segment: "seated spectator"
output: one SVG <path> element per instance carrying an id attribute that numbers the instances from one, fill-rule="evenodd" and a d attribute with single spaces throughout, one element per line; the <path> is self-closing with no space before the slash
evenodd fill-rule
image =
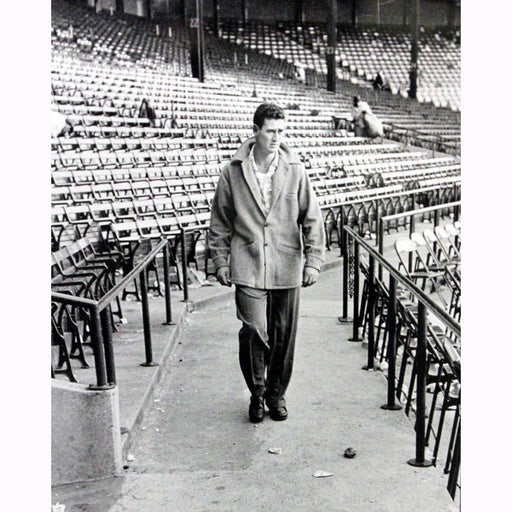
<path id="1" fill-rule="evenodd" d="M 380 69 L 373 81 L 373 88 L 376 90 L 380 90 L 383 88 L 384 82 L 381 73 Z"/>
<path id="2" fill-rule="evenodd" d="M 306 77 L 305 66 L 299 61 L 295 63 L 296 71 L 296 76 L 298 81 L 304 83 L 306 82 Z"/>
<path id="3" fill-rule="evenodd" d="M 68 135 L 71 135 L 73 131 L 73 123 L 64 115 L 58 111 L 51 109 L 51 136 L 56 137 Z"/>
<path id="4" fill-rule="evenodd" d="M 156 114 L 154 109 L 150 106 L 149 101 L 145 98 L 144 97 L 139 108 L 138 112 L 137 117 L 145 117 L 149 119 L 151 126 L 155 126 Z"/>
<path id="5" fill-rule="evenodd" d="M 370 138 L 375 139 L 384 135 L 383 126 L 382 122 L 371 112 L 363 111 L 362 116 L 363 121 L 365 130 L 365 136 Z"/>
<path id="6" fill-rule="evenodd" d="M 363 113 L 367 113 L 372 114 L 371 109 L 367 102 L 361 100 L 358 94 L 353 99 L 353 106 L 351 111 L 352 117 L 354 124 L 354 131 L 356 136 L 361 137 L 366 137 L 368 136 L 365 125 Z"/>
<path id="7" fill-rule="evenodd" d="M 391 85 L 389 79 L 385 76 L 384 75 L 383 81 L 382 90 L 391 92 Z"/>

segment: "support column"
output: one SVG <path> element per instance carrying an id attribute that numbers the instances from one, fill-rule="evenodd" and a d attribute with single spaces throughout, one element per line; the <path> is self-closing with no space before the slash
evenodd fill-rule
<path id="1" fill-rule="evenodd" d="M 220 17 L 219 15 L 220 9 L 219 0 L 213 0 L 213 23 L 214 33 L 215 33 L 217 37 L 221 37 L 220 21 Z"/>
<path id="2" fill-rule="evenodd" d="M 151 20 L 152 16 L 151 1 L 152 0 L 145 0 L 144 5 L 145 3 L 145 6 L 146 16 L 148 20 Z"/>
<path id="3" fill-rule="evenodd" d="M 353 27 L 355 28 L 357 24 L 357 0 L 352 0 L 351 5 L 351 22 Z M 403 0 L 406 1 L 408 0 Z"/>
<path id="4" fill-rule="evenodd" d="M 189 29 L 190 49 L 192 76 L 202 82 L 204 82 L 204 44 L 203 21 L 203 0 L 195 0 L 195 11 L 189 19 L 188 22 Z"/>
<path id="5" fill-rule="evenodd" d="M 249 17 L 249 0 L 241 0 L 241 9 L 242 21 L 244 25 L 248 23 Z"/>
<path id="6" fill-rule="evenodd" d="M 124 1 L 122 0 L 116 0 L 115 3 L 116 9 L 116 13 L 119 14 L 123 14 L 124 12 Z"/>
<path id="7" fill-rule="evenodd" d="M 328 42 L 326 50 L 327 76 L 327 91 L 336 92 L 336 62 L 335 58 L 336 54 L 337 34 L 337 0 L 329 0 L 329 7 L 327 24 L 328 36 Z"/>
<path id="8" fill-rule="evenodd" d="M 448 4 L 447 24 L 450 29 L 454 29 L 456 24 L 455 22 L 457 13 L 457 7 L 458 7 L 457 3 L 454 0 Z"/>
<path id="9" fill-rule="evenodd" d="M 419 35 L 420 13 L 420 9 L 419 0 L 413 0 L 411 4 L 412 8 L 411 17 L 411 48 L 410 71 L 409 73 L 410 79 L 409 98 L 416 99 L 417 95 L 418 59 L 419 47 Z"/>
<path id="10" fill-rule="evenodd" d="M 295 0 L 295 22 L 298 23 L 303 23 L 304 21 L 304 17 L 303 0 Z"/>
<path id="11" fill-rule="evenodd" d="M 407 28 L 409 21 L 409 8 L 410 0 L 402 0 L 402 25 Z"/>

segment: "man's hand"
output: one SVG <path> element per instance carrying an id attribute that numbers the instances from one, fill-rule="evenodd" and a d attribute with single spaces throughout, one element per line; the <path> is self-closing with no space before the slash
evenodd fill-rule
<path id="1" fill-rule="evenodd" d="M 226 266 L 222 266 L 224 267 L 220 267 L 217 271 L 216 276 L 221 285 L 230 287 L 231 285 L 230 272 L 230 268 Z"/>
<path id="2" fill-rule="evenodd" d="M 318 278 L 319 272 L 316 268 L 306 266 L 304 267 L 303 276 L 303 280 L 302 285 L 303 287 L 307 287 L 312 285 L 315 284 Z"/>

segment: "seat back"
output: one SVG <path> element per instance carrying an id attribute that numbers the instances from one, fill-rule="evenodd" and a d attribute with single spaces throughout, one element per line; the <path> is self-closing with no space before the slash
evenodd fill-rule
<path id="1" fill-rule="evenodd" d="M 410 277 L 409 266 L 409 255 L 414 254 L 416 247 L 416 243 L 409 238 L 402 238 L 395 240 L 394 245 L 395 251 L 399 259 L 399 264 L 398 268 L 403 270 L 408 277 Z"/>

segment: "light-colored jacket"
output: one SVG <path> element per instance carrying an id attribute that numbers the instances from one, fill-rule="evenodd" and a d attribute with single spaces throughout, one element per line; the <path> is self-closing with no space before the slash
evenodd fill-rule
<path id="1" fill-rule="evenodd" d="M 316 197 L 303 165 L 299 159 L 285 144 L 281 144 L 279 151 L 279 162 L 272 181 L 272 199 L 269 213 L 265 217 L 259 188 L 249 162 L 249 153 L 256 139 L 250 138 L 242 144 L 230 163 L 223 168 L 212 204 L 209 238 L 209 245 L 215 269 L 229 265 L 232 283 L 262 289 L 294 288 L 301 285 L 304 265 L 319 269 L 325 257 L 325 235 L 322 216 Z"/>
<path id="2" fill-rule="evenodd" d="M 351 112 L 353 120 L 356 126 L 363 128 L 365 127 L 364 119 L 363 113 L 365 112 L 372 115 L 372 110 L 367 102 L 360 100 L 357 107 L 352 107 Z"/>

